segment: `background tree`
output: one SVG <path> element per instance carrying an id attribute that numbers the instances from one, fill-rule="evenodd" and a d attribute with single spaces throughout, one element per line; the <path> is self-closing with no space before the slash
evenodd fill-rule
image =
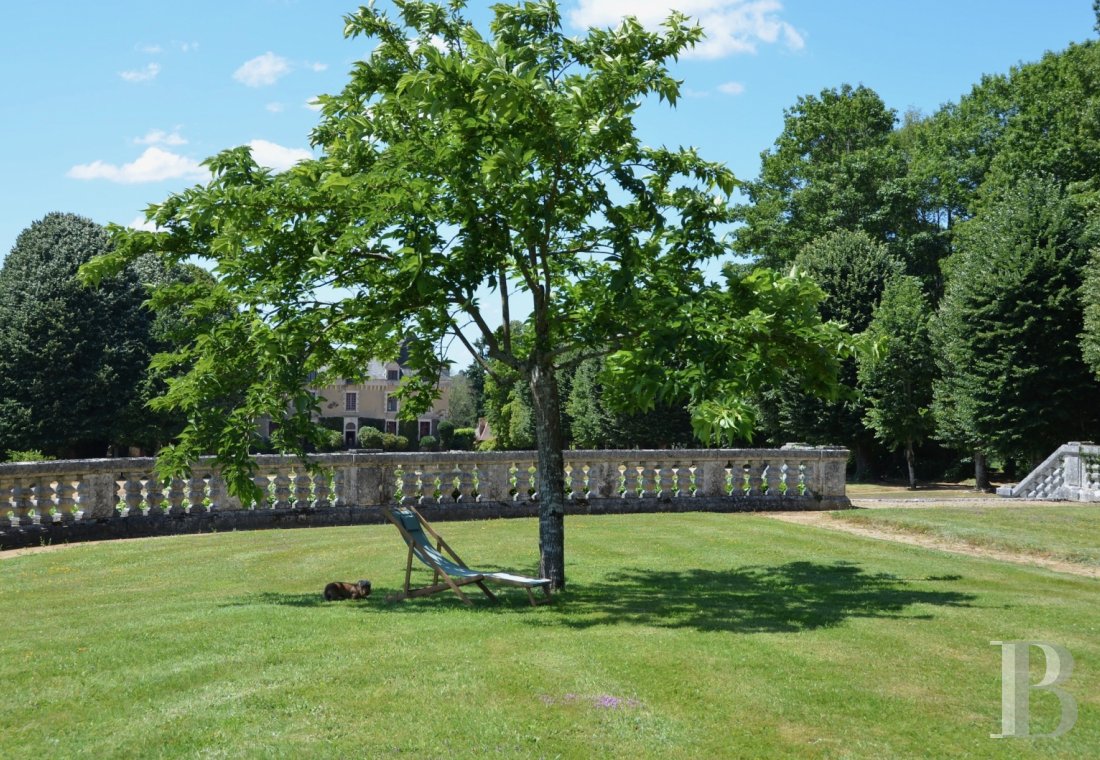
<path id="1" fill-rule="evenodd" d="M 852 333 L 861 333 L 869 327 L 874 312 L 887 286 L 904 272 L 904 264 L 892 255 L 884 244 L 876 242 L 865 232 L 838 231 L 824 236 L 805 246 L 794 262 L 821 286 L 828 298 L 820 306 L 822 319 L 844 323 Z M 801 390 L 796 378 L 788 378 L 762 395 L 763 419 L 770 423 L 764 433 L 776 444 L 791 440 L 822 444 L 836 444 L 851 447 L 856 466 L 855 479 L 864 481 L 872 476 L 874 433 L 866 424 L 867 406 L 859 394 L 855 359 L 849 359 L 843 364 L 840 375 L 842 393 L 835 399 L 821 398 Z"/>
<path id="2" fill-rule="evenodd" d="M 37 449 L 56 456 L 106 456 L 109 444 L 127 441 L 127 413 L 139 400 L 139 392 L 149 360 L 152 314 L 141 306 L 147 294 L 131 268 L 103 280 L 99 290 L 86 290 L 76 278 L 80 265 L 112 249 L 106 230 L 88 219 L 71 214 L 50 213 L 23 231 L 0 269 L 0 449 Z"/>
<path id="3" fill-rule="evenodd" d="M 915 447 L 930 435 L 933 427 L 931 404 L 935 364 L 930 341 L 929 324 L 932 312 L 919 280 L 908 275 L 888 282 L 868 329 L 869 336 L 880 346 L 876 352 L 869 352 L 858 360 L 858 381 L 865 409 L 865 422 L 885 445 L 904 449 L 907 464 L 909 488 L 916 489 Z"/>
<path id="4" fill-rule="evenodd" d="M 1097 385 L 1083 361 L 1078 341 L 1083 322 L 1078 292 L 1087 260 L 1088 241 L 1080 207 L 1050 178 L 1025 177 L 990 203 L 958 231 L 958 250 L 950 262 L 947 289 L 937 317 L 934 332 L 940 375 L 934 386 L 934 407 L 939 437 L 958 447 L 975 449 L 979 468 L 984 455 L 995 454 L 1006 460 L 1022 459 L 1033 464 L 1066 440 L 1080 439 L 1096 429 L 1100 398 Z M 976 472 L 979 488 L 982 473 Z"/>
<path id="5" fill-rule="evenodd" d="M 604 449 L 609 448 L 665 448 L 688 445 L 695 441 L 691 424 L 691 416 L 683 405 L 661 404 L 646 412 L 621 411 L 624 403 L 615 404 L 614 398 L 603 385 L 604 361 L 600 358 L 592 358 L 581 363 L 572 377 L 572 389 L 566 404 L 570 426 L 571 443 L 578 448 Z"/>
<path id="6" fill-rule="evenodd" d="M 869 238 L 890 248 L 891 253 L 905 262 L 908 272 L 932 281 L 938 276 L 937 263 L 943 248 L 938 224 L 922 210 L 923 188 L 908 178 L 908 146 L 895 137 L 896 113 L 870 88 L 846 86 L 799 98 L 795 106 L 785 112 L 784 128 L 772 149 L 762 154 L 760 178 L 744 186 L 749 202 L 738 208 L 745 225 L 736 231 L 736 248 L 740 253 L 756 257 L 763 265 L 782 268 L 791 264 L 805 246 L 831 232 L 842 230 L 865 233 Z"/>
<path id="7" fill-rule="evenodd" d="M 478 409 L 479 399 L 476 395 L 471 381 L 467 372 L 463 371 L 452 375 L 448 397 L 448 409 L 449 417 L 457 428 L 475 427 L 479 418 Z"/>
<path id="8" fill-rule="evenodd" d="M 197 254 L 213 261 L 219 282 L 192 307 L 204 311 L 232 304 L 233 314 L 176 355 L 189 372 L 170 383 L 166 402 L 188 411 L 189 427 L 160 460 L 165 471 L 183 470 L 204 450 L 215 449 L 233 491 L 253 494 L 248 446 L 255 417 L 287 413 L 273 440 L 280 449 L 299 452 L 317 431 L 309 417 L 315 403 L 302 382 L 311 370 L 338 377 L 362 368 L 369 358 L 391 358 L 410 333 L 408 364 L 418 372 L 402 386 L 402 414 L 415 415 L 430 404 L 446 360 L 438 348 L 449 334 L 474 349 L 460 327 L 471 322 L 485 341 L 488 374 L 497 361 L 525 382 L 532 396 L 539 470 L 540 571 L 557 590 L 564 586 L 564 470 L 559 373 L 581 361 L 593 345 L 616 351 L 615 373 L 655 396 L 693 392 L 699 430 L 713 434 L 749 424 L 744 398 L 778 366 L 806 366 L 809 379 L 825 387 L 843 336 L 813 311 L 819 291 L 797 278 L 751 277 L 725 288 L 705 281 L 700 264 L 727 251 L 715 229 L 732 221 L 727 199 L 735 180 L 725 167 L 704 161 L 691 149 L 646 148 L 634 133 L 633 113 L 648 96 L 675 103 L 679 90 L 666 65 L 700 39 L 702 31 L 674 13 L 659 33 L 647 32 L 634 20 L 575 39 L 562 33 L 560 13 L 553 2 L 495 6 L 487 37 L 461 16 L 463 5 L 395 0 L 397 19 L 368 6 L 345 18 L 346 34 L 373 39 L 372 55 L 356 64 L 342 93 L 321 97 L 322 119 L 312 137 L 322 156 L 277 175 L 258 167 L 245 147 L 226 151 L 207 162 L 215 178 L 169 199 L 151 212 L 162 233 L 115 229 L 121 253 L 88 270 L 89 279 L 151 249 L 176 262 Z M 656 373 L 655 364 L 681 348 L 681 336 L 704 332 L 691 340 L 697 362 L 714 359 L 714 371 Z M 529 340 L 512 335 L 512 296 L 519 291 L 530 297 Z M 499 297 L 504 326 L 498 333 L 487 323 L 478 295 L 486 285 Z M 205 411 L 210 393 L 239 400 L 229 410 Z M 327 284 L 349 295 L 321 298 Z M 679 356 L 674 367 L 693 366 Z"/>

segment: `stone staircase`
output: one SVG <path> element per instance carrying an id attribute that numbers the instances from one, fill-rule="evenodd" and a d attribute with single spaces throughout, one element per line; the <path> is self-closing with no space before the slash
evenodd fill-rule
<path id="1" fill-rule="evenodd" d="M 1003 486 L 997 489 L 998 496 L 1035 500 L 1063 500 L 1089 502 L 1100 502 L 1100 446 L 1089 442 L 1070 442 L 1060 447 L 1020 482 L 1011 486 Z"/>

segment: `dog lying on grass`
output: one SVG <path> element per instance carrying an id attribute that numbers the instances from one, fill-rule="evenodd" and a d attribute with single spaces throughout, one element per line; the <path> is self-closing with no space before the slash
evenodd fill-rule
<path id="1" fill-rule="evenodd" d="M 360 580 L 356 583 L 346 582 L 332 582 L 326 585 L 323 594 L 326 601 L 344 600 L 353 599 L 360 599 L 368 597 L 371 592 L 371 582 L 368 580 Z"/>

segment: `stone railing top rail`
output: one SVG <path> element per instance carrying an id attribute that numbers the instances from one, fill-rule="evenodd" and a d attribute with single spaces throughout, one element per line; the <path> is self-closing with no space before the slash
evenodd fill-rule
<path id="1" fill-rule="evenodd" d="M 565 461 L 637 461 L 654 460 L 697 461 L 783 459 L 820 460 L 847 459 L 847 449 L 823 447 L 787 447 L 779 449 L 673 449 L 565 450 Z M 307 460 L 323 465 L 399 465 L 406 462 L 430 464 L 449 462 L 457 463 L 478 462 L 493 463 L 535 461 L 538 453 L 531 451 L 502 451 L 480 452 L 457 451 L 435 452 L 380 452 L 365 450 L 354 450 L 345 452 L 310 455 Z M 0 477 L 28 478 L 46 475 L 151 472 L 157 460 L 152 457 L 135 458 L 74 459 L 39 462 L 16 462 L 0 463 Z M 291 466 L 300 461 L 292 455 L 255 455 L 254 460 L 259 468 Z M 202 457 L 193 467 L 196 472 L 212 470 L 214 464 L 213 457 Z"/>

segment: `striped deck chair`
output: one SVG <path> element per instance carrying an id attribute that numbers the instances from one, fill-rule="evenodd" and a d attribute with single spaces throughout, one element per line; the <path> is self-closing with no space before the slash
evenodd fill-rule
<path id="1" fill-rule="evenodd" d="M 408 547 L 407 563 L 403 591 L 389 598 L 395 601 L 413 597 L 425 596 L 449 589 L 455 592 L 465 604 L 472 606 L 472 602 L 460 587 L 474 583 L 491 599 L 496 600 L 496 595 L 486 586 L 486 581 L 524 588 L 532 605 L 547 603 L 551 600 L 549 589 L 550 580 L 531 578 L 510 573 L 481 571 L 469 568 L 414 507 L 394 507 L 384 510 L 388 519 L 397 527 Z M 433 570 L 433 584 L 419 588 L 411 588 L 412 563 L 414 557 Z M 543 591 L 543 598 L 537 600 L 533 590 L 539 588 Z"/>

